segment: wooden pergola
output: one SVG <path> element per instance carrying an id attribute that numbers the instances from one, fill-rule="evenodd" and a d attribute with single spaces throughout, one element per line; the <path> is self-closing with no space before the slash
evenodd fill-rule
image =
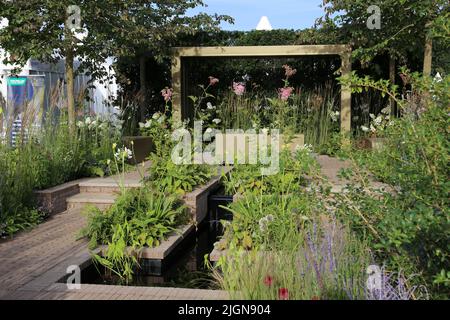
<path id="1" fill-rule="evenodd" d="M 235 58 L 246 57 L 250 58 L 255 57 L 283 57 L 337 55 L 341 57 L 341 71 L 342 75 L 347 75 L 351 73 L 351 47 L 347 45 L 300 45 L 298 46 L 262 46 L 208 47 L 182 47 L 173 49 L 172 76 L 172 86 L 174 90 L 173 103 L 173 117 L 176 119 L 184 119 L 189 115 L 188 110 L 186 110 L 187 100 L 185 93 L 187 74 L 183 67 L 183 58 L 196 57 L 224 57 Z M 351 89 L 346 86 L 341 88 L 341 132 L 349 132 L 351 128 Z"/>

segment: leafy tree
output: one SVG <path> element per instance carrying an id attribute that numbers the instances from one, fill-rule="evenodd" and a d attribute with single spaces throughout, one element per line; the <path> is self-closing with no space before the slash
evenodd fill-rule
<path id="1" fill-rule="evenodd" d="M 150 1 L 80 0 L 73 6 L 73 1 L 65 0 L 20 0 L 16 1 L 0 0 L 0 18 L 6 18 L 9 24 L 0 31 L 0 46 L 9 53 L 4 62 L 23 66 L 31 57 L 46 62 L 54 62 L 64 58 L 67 86 L 67 103 L 69 123 L 73 129 L 75 121 L 74 79 L 76 72 L 86 72 L 93 80 L 101 78 L 107 74 L 102 64 L 108 57 L 118 56 L 139 50 L 143 48 L 161 45 L 163 40 L 174 36 L 180 32 L 192 32 L 203 28 L 216 27 L 221 20 L 230 20 L 229 17 L 201 14 L 191 17 L 186 16 L 187 10 L 203 4 L 202 0 L 160 0 Z M 74 58 L 80 59 L 80 67 L 74 71 Z"/>
<path id="2" fill-rule="evenodd" d="M 323 0 L 323 5 L 326 15 L 318 22 L 324 26 L 331 25 L 339 26 L 343 37 L 348 39 L 355 48 L 355 57 L 367 62 L 371 60 L 377 55 L 383 53 L 388 53 L 391 58 L 391 79 L 395 68 L 394 59 L 405 60 L 409 52 L 416 52 L 421 49 L 415 46 L 420 42 L 416 41 L 421 38 L 424 55 L 424 61 L 423 72 L 426 76 L 431 74 L 431 68 L 433 37 L 448 38 L 448 21 L 443 17 L 448 16 L 449 9 L 448 0 L 374 0 L 370 2 L 363 0 Z M 374 12 L 367 11 L 371 5 L 377 5 L 381 10 L 381 28 L 370 29 L 367 25 L 368 20 Z"/>

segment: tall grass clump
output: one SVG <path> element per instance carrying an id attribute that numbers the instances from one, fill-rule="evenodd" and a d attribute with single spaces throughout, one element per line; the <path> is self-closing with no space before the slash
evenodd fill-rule
<path id="1" fill-rule="evenodd" d="M 293 300 L 364 299 L 363 290 L 366 279 L 365 270 L 371 263 L 371 257 L 367 244 L 355 238 L 350 231 L 335 219 L 326 215 L 320 215 L 310 218 L 296 230 L 291 230 L 279 243 L 268 241 L 264 249 L 247 251 L 232 245 L 218 263 L 215 275 L 222 288 L 228 291 L 232 299 L 269 300 Z"/>
<path id="2" fill-rule="evenodd" d="M 82 177 L 95 176 L 102 176 L 110 174 L 106 161 L 114 155 L 110 147 L 112 143 L 118 143 L 120 139 L 120 125 L 117 121 L 98 117 L 80 117 L 75 130 L 70 130 L 64 110 L 52 108 L 44 116 L 37 112 L 35 107 L 28 105 L 23 105 L 19 114 L 8 114 L 4 120 L 4 137 L 0 143 L 0 235 L 9 235 L 38 223 L 43 217 L 35 201 L 34 191 L 51 187 Z M 21 125 L 20 130 L 16 130 L 13 137 L 13 124 L 16 119 L 20 119 Z"/>

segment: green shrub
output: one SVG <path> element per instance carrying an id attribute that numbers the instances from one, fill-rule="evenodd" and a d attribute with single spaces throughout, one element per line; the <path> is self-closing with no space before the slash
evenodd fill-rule
<path id="1" fill-rule="evenodd" d="M 71 133 L 63 116 L 54 119 L 48 118 L 44 126 L 36 130 L 34 126 L 25 126 L 24 130 L 15 143 L 15 148 L 6 145 L 6 141 L 0 143 L 0 234 L 6 233 L 8 235 L 34 225 L 41 220 L 42 215 L 36 213 L 36 205 L 33 191 L 47 188 L 83 177 L 92 176 L 100 176 L 113 173 L 108 170 L 107 160 L 113 157 L 112 143 L 119 141 L 120 132 L 112 123 L 98 119 L 79 122 L 75 134 Z"/>
<path id="2" fill-rule="evenodd" d="M 244 194 L 241 199 L 233 203 L 227 208 L 233 215 L 233 221 L 229 222 L 224 222 L 224 237 L 223 235 L 220 249 L 224 249 L 231 246 L 246 249 L 286 248 L 286 242 L 290 242 L 289 238 L 305 225 L 311 218 L 314 210 L 320 208 L 321 204 L 316 202 L 316 198 L 312 197 L 306 193 L 297 192 L 295 195 L 281 195 L 277 194 L 267 195 L 258 195 L 251 193 Z"/>
<path id="3" fill-rule="evenodd" d="M 87 226 L 80 232 L 80 236 L 90 238 L 89 248 L 93 249 L 99 245 L 108 245 L 103 255 L 93 254 L 94 261 L 104 266 L 108 272 L 118 275 L 122 280 L 127 281 L 131 279 L 138 261 L 140 248 L 158 246 L 164 238 L 178 226 L 189 223 L 189 217 L 186 208 L 176 196 L 158 193 L 153 190 L 143 187 L 143 188 L 124 190 L 111 207 L 104 212 L 94 207 L 89 207 L 84 211 L 88 216 Z M 126 248 L 131 248 L 131 251 Z"/>
<path id="4" fill-rule="evenodd" d="M 450 230 L 448 154 L 449 150 L 448 130 L 448 115 L 450 76 L 440 82 L 432 82 L 416 74 L 407 75 L 413 90 L 408 99 L 399 101 L 402 108 L 402 118 L 394 120 L 383 132 L 383 149 L 371 151 L 355 151 L 349 156 L 356 161 L 353 176 L 357 182 L 351 185 L 337 199 L 340 214 L 361 236 L 368 237 L 377 256 L 392 270 L 404 270 L 410 274 L 418 272 L 432 295 L 448 298 L 450 283 Z M 369 181 L 360 168 L 365 168 L 378 179 L 392 186 L 393 191 L 380 194 L 369 189 Z"/>
<path id="5" fill-rule="evenodd" d="M 318 171 L 318 164 L 311 155 L 308 146 L 301 146 L 292 157 L 290 150 L 285 149 L 281 151 L 279 158 L 279 171 L 277 174 L 264 176 L 261 172 L 262 164 L 254 165 L 235 165 L 233 170 L 228 177 L 224 177 L 223 182 L 225 187 L 225 191 L 229 194 L 241 194 L 251 192 L 257 193 L 272 194 L 276 193 L 280 194 L 293 193 L 298 192 L 306 187 L 308 183 L 307 175 L 310 178 L 317 175 Z"/>
<path id="6" fill-rule="evenodd" d="M 147 120 L 145 124 L 141 122 L 141 134 L 152 137 L 156 147 L 154 152 L 150 155 L 149 159 L 153 165 L 148 169 L 149 175 L 146 179 L 147 182 L 153 189 L 168 193 L 183 194 L 187 192 L 191 192 L 194 188 L 207 182 L 212 177 L 212 171 L 210 167 L 206 165 L 188 164 L 179 165 L 174 163 L 171 158 L 173 149 L 176 144 L 171 139 L 171 134 L 172 122 L 166 115 L 159 113 L 155 113 L 151 119 Z"/>
<path id="7" fill-rule="evenodd" d="M 90 238 L 90 243 L 89 247 L 92 249 L 99 245 L 108 243 L 112 238 L 114 231 L 117 225 L 121 225 L 126 222 L 130 227 L 130 231 L 125 239 L 126 246 L 146 247 L 158 246 L 161 240 L 177 226 L 188 221 L 185 208 L 176 196 L 158 193 L 153 190 L 146 188 L 138 188 L 124 191 L 116 200 L 112 206 L 104 212 L 94 207 L 90 207 L 84 211 L 88 216 L 88 224 L 81 234 Z"/>

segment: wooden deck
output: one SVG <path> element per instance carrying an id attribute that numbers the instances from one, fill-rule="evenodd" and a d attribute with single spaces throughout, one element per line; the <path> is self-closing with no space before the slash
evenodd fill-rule
<path id="1" fill-rule="evenodd" d="M 74 208 L 52 216 L 46 221 L 28 232 L 22 232 L 18 234 L 11 240 L 0 240 L 0 300 L 43 299 L 48 300 L 52 299 L 89 300 L 155 299 L 174 300 L 218 300 L 227 299 L 227 293 L 223 291 L 213 290 L 149 287 L 135 287 L 100 285 L 81 284 L 81 289 L 69 290 L 66 283 L 57 283 L 66 273 L 67 268 L 72 265 L 79 265 L 81 269 L 89 263 L 91 256 L 87 247 L 87 239 L 79 239 L 78 235 L 80 230 L 86 223 L 86 219 L 81 212 L 82 208 Z M 115 184 L 115 178 L 90 179 L 87 186 L 109 186 Z M 141 176 L 136 172 L 128 172 L 125 183 L 138 184 Z M 90 196 L 95 197 L 102 194 L 93 192 Z"/>
<path id="2" fill-rule="evenodd" d="M 49 220 L 30 231 L 19 234 L 14 239 L 0 242 L 0 299 L 4 300 L 27 299 L 45 299 L 118 300 L 127 299 L 188 300 L 192 299 L 197 300 L 207 299 L 212 300 L 219 300 L 228 298 L 226 292 L 213 290 L 182 289 L 178 288 L 141 287 L 129 287 L 102 285 L 94 285 L 82 284 L 80 290 L 68 290 L 66 283 L 57 283 L 58 280 L 65 276 L 67 267 L 71 265 L 77 265 L 81 266 L 89 260 L 90 256 L 87 247 L 87 239 L 77 239 L 77 234 L 86 221 L 78 208 L 54 216 Z"/>

